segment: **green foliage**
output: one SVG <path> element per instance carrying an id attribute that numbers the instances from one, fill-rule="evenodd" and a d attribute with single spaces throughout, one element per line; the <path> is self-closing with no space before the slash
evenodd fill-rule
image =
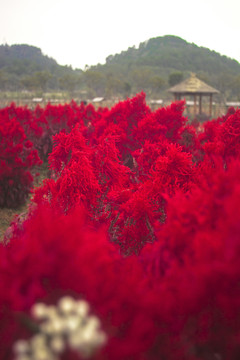
<path id="1" fill-rule="evenodd" d="M 5 90 L 6 87 L 8 82 L 8 77 L 6 73 L 4 71 L 0 70 L 0 89 L 1 89 Z"/>
<path id="2" fill-rule="evenodd" d="M 68 66 L 59 66 L 55 60 L 43 55 L 40 49 L 35 47 L 26 45 L 0 45 L 0 91 L 18 91 L 23 89 L 39 91 L 65 90 L 72 97 L 83 90 L 88 97 L 97 96 L 111 97 L 113 96 L 126 97 L 143 90 L 147 95 L 169 97 L 165 90 L 188 77 L 192 71 L 202 80 L 219 90 L 224 99 L 239 100 L 240 94 L 240 64 L 234 60 L 203 47 L 199 47 L 193 43 L 189 43 L 178 37 L 169 35 L 167 36 L 153 38 L 140 44 L 138 48 L 130 47 L 119 54 L 108 56 L 104 65 L 86 66 L 84 70 L 78 69 L 74 70 Z"/>
<path id="3" fill-rule="evenodd" d="M 47 84 L 50 79 L 51 79 L 52 75 L 47 71 L 38 71 L 36 72 L 35 72 L 31 75 L 27 75 L 23 77 L 22 76 L 21 83 L 27 90 L 38 90 L 45 91 L 47 88 Z"/>
<path id="4" fill-rule="evenodd" d="M 210 85 L 220 90 L 223 96 L 231 98 L 239 98 L 239 89 L 234 80 L 240 75 L 240 65 L 237 61 L 221 55 L 204 47 L 199 47 L 193 43 L 189 43 L 179 37 L 168 35 L 168 36 L 152 38 L 140 44 L 138 48 L 132 47 L 127 50 L 115 55 L 111 55 L 107 57 L 105 65 L 95 69 L 104 72 L 109 68 L 114 68 L 116 72 L 121 73 L 123 79 L 131 79 L 131 84 L 134 91 L 139 91 L 143 88 L 146 93 L 149 93 L 149 88 L 156 93 L 156 88 L 152 87 L 150 78 L 145 81 L 145 86 L 141 83 L 141 89 L 137 82 L 132 76 L 132 74 L 138 74 L 139 79 L 141 72 L 146 80 L 146 69 L 154 75 L 162 78 L 165 83 L 161 88 L 161 92 L 166 89 L 166 85 L 172 86 L 186 78 L 193 72 L 201 79 Z"/>
<path id="5" fill-rule="evenodd" d="M 95 95 L 102 95 L 103 91 L 104 92 L 106 81 L 105 77 L 101 72 L 93 70 L 88 70 L 84 73 L 84 77 L 86 85 L 95 92 Z"/>
<path id="6" fill-rule="evenodd" d="M 58 65 L 55 60 L 47 56 L 43 55 L 40 49 L 36 47 L 27 45 L 14 45 L 10 46 L 6 45 L 0 45 L 0 90 L 20 90 L 24 89 L 28 90 L 43 91 L 54 89 L 60 89 L 59 80 L 65 76 L 75 76 L 80 71 L 74 71 L 71 67 Z"/>
<path id="7" fill-rule="evenodd" d="M 168 80 L 169 85 L 172 86 L 173 86 L 179 83 L 183 80 L 183 73 L 181 72 L 174 72 L 170 74 Z"/>
<path id="8" fill-rule="evenodd" d="M 78 84 L 80 84 L 81 80 L 81 78 L 79 75 L 75 74 L 65 74 L 59 79 L 59 83 L 60 89 L 65 90 L 70 93 L 73 97 L 73 94 Z"/>
<path id="9" fill-rule="evenodd" d="M 236 76 L 238 77 L 235 77 L 231 83 L 231 85 L 230 85 L 233 90 L 237 95 L 238 93 L 237 98 L 237 100 L 240 101 L 240 75 Z"/>

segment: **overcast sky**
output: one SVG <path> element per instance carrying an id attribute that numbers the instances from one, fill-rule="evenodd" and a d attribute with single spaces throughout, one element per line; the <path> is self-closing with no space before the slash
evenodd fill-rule
<path id="1" fill-rule="evenodd" d="M 240 62 L 240 0 L 202 0 L 198 1 L 182 0 L 149 0 L 145 1 L 133 0 L 123 0 L 119 1 L 107 0 L 0 0 L 1 15 L 0 20 L 0 44 L 27 44 L 39 47 L 45 55 L 52 57 L 61 65 L 71 65 L 75 68 L 84 69 L 85 65 L 94 65 L 98 63 L 104 63 L 107 56 L 118 53 L 153 37 L 168 35 L 175 35 L 199 46 L 203 46 L 235 59 Z"/>

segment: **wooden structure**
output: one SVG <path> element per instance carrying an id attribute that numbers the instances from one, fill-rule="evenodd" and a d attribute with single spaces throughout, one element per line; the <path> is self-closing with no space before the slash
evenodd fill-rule
<path id="1" fill-rule="evenodd" d="M 174 86 L 169 89 L 168 92 L 170 92 L 174 94 L 175 100 L 182 100 L 180 99 L 186 96 L 193 96 L 194 102 L 194 116 L 196 116 L 197 112 L 197 97 L 199 97 L 199 114 L 202 114 L 202 97 L 205 96 L 209 96 L 209 115 L 211 118 L 212 114 L 212 102 L 213 94 L 217 94 L 220 92 L 219 91 L 212 87 L 208 85 L 199 79 L 198 79 L 194 73 L 192 73 L 190 78 L 189 78 Z"/>

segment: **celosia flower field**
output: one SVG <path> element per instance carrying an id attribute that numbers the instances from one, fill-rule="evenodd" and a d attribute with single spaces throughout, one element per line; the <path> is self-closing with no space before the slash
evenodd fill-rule
<path id="1" fill-rule="evenodd" d="M 13 105 L 0 110 L 0 206 L 16 206 L 23 202 L 30 190 L 32 180 L 31 173 L 36 165 L 48 160 L 51 174 L 42 186 L 33 190 L 33 197 L 27 215 L 15 220 L 6 232 L 5 241 L 0 248 L 0 360 L 75 360 L 80 359 L 105 360 L 240 360 L 240 110 L 232 109 L 223 117 L 193 126 L 183 114 L 184 102 L 180 101 L 152 112 L 146 104 L 143 93 L 115 105 L 112 109 L 102 108 L 95 110 L 93 106 L 73 103 L 31 110 Z"/>

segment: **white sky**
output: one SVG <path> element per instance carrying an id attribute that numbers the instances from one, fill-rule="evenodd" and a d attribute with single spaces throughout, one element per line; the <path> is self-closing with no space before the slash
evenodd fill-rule
<path id="1" fill-rule="evenodd" d="M 39 47 L 45 55 L 52 57 L 61 65 L 71 65 L 75 68 L 80 68 L 84 69 L 85 65 L 94 65 L 105 62 L 106 57 L 118 53 L 153 37 L 168 35 L 180 36 L 187 41 L 211 49 L 235 59 L 240 62 L 240 0 L 203 0 L 197 1 L 191 0 L 149 0 L 145 1 L 135 0 L 84 0 L 0 0 L 0 44 L 27 44 Z"/>

